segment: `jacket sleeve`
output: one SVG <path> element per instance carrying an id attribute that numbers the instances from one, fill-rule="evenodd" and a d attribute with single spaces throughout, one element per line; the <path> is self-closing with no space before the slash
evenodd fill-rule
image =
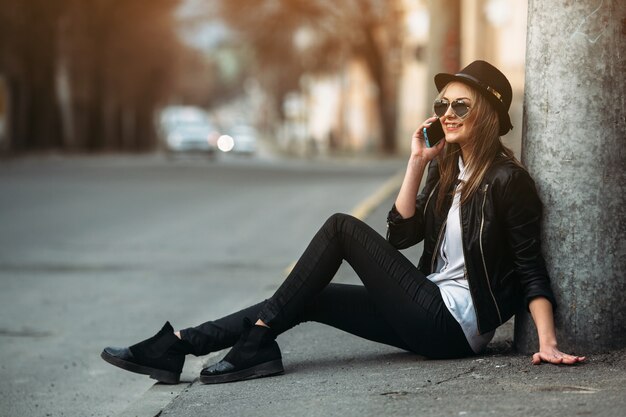
<path id="1" fill-rule="evenodd" d="M 541 251 L 541 227 L 542 205 L 537 193 L 534 182 L 528 173 L 524 169 L 515 171 L 506 185 L 503 208 L 505 212 L 505 231 L 511 252 L 515 269 L 521 285 L 523 300 L 527 309 L 531 299 L 542 296 L 548 299 L 556 310 L 556 302 L 550 286 L 549 277 Z"/>
<path id="2" fill-rule="evenodd" d="M 424 211 L 429 198 L 439 180 L 438 164 L 434 159 L 429 165 L 426 182 L 423 189 L 417 196 L 415 214 L 409 218 L 403 218 L 397 210 L 394 203 L 387 217 L 387 239 L 396 249 L 404 249 L 414 245 L 423 240 L 424 234 Z"/>

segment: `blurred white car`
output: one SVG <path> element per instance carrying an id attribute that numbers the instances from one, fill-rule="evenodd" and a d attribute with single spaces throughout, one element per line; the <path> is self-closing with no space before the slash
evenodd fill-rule
<path id="1" fill-rule="evenodd" d="M 171 152 L 205 152 L 212 155 L 217 150 L 217 141 L 219 137 L 219 131 L 211 122 L 208 113 L 200 108 L 191 106 L 172 106 L 164 109 L 161 113 L 159 123 L 159 129 L 163 140 L 167 150 Z"/>
<path id="2" fill-rule="evenodd" d="M 257 139 L 258 135 L 256 129 L 247 125 L 238 125 L 233 127 L 225 134 L 219 137 L 217 145 L 220 150 L 224 152 L 231 152 L 251 155 L 257 151 Z"/>

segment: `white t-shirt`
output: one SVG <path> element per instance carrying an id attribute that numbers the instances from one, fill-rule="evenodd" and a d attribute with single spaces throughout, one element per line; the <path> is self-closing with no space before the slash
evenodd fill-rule
<path id="1" fill-rule="evenodd" d="M 435 272 L 429 275 L 428 279 L 438 285 L 444 302 L 452 315 L 459 323 L 472 349 L 476 353 L 481 352 L 493 338 L 495 331 L 480 335 L 478 331 L 477 319 L 469 289 L 469 285 L 465 275 L 465 263 L 462 244 L 462 237 L 459 205 L 461 192 L 457 191 L 454 196 L 452 205 L 448 213 L 445 232 L 437 256 Z M 460 157 L 459 159 L 459 180 L 463 180 L 466 176 L 465 167 Z"/>

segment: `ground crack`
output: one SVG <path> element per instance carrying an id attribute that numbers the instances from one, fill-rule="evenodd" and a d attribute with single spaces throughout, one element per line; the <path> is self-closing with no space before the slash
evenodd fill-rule
<path id="1" fill-rule="evenodd" d="M 434 385 L 438 385 L 458 378 L 465 375 L 470 374 L 474 372 L 476 368 L 472 367 L 467 370 L 454 375 L 448 378 L 435 382 Z"/>

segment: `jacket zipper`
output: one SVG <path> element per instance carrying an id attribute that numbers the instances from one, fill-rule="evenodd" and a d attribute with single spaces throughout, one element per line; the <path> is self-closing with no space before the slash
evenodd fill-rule
<path id="1" fill-rule="evenodd" d="M 424 208 L 424 215 L 426 212 L 426 210 L 431 199 L 431 198 L 433 195 L 438 186 L 440 181 L 438 181 L 433 188 L 433 189 L 429 195 L 425 205 Z"/>
<path id="2" fill-rule="evenodd" d="M 441 226 L 436 243 L 431 262 L 431 266 L 430 273 L 434 272 L 436 258 L 438 251 L 439 246 L 443 231 L 447 222 L 447 217 Z M 424 216 L 425 214 L 430 201 L 440 182 L 439 180 L 433 188 L 428 198 L 424 207 Z"/>
<path id="3" fill-rule="evenodd" d="M 463 234 L 463 223 L 462 206 L 459 201 L 459 212 L 460 228 L 461 238 L 462 246 L 461 244 L 464 260 L 464 277 L 468 282 L 468 286 L 470 281 L 466 266 L 466 261 L 468 258 L 466 254 L 465 246 L 464 242 L 465 242 Z M 476 304 L 472 298 L 472 302 L 476 316 L 477 321 L 477 325 L 479 333 L 481 333 L 480 327 L 480 323 L 478 319 L 478 314 L 476 310 Z M 472 296 L 471 291 L 470 292 L 470 296 Z"/>
<path id="4" fill-rule="evenodd" d="M 484 210 L 489 184 L 485 184 L 483 191 L 484 194 L 481 209 L 481 221 L 479 237 L 479 244 L 483 266 L 486 280 L 489 290 L 497 312 L 500 324 L 502 323 L 502 317 L 496 300 L 493 291 L 491 287 L 485 259 L 484 255 L 482 233 L 483 235 L 484 221 L 485 219 Z"/>
<path id="5" fill-rule="evenodd" d="M 436 243 L 434 252 L 433 253 L 431 263 L 431 267 L 430 272 L 433 273 L 435 268 L 435 264 L 436 258 L 437 255 L 439 250 L 439 246 L 441 242 L 441 238 L 445 229 L 445 227 L 447 223 L 447 218 L 446 218 L 441 227 L 439 233 Z"/>

